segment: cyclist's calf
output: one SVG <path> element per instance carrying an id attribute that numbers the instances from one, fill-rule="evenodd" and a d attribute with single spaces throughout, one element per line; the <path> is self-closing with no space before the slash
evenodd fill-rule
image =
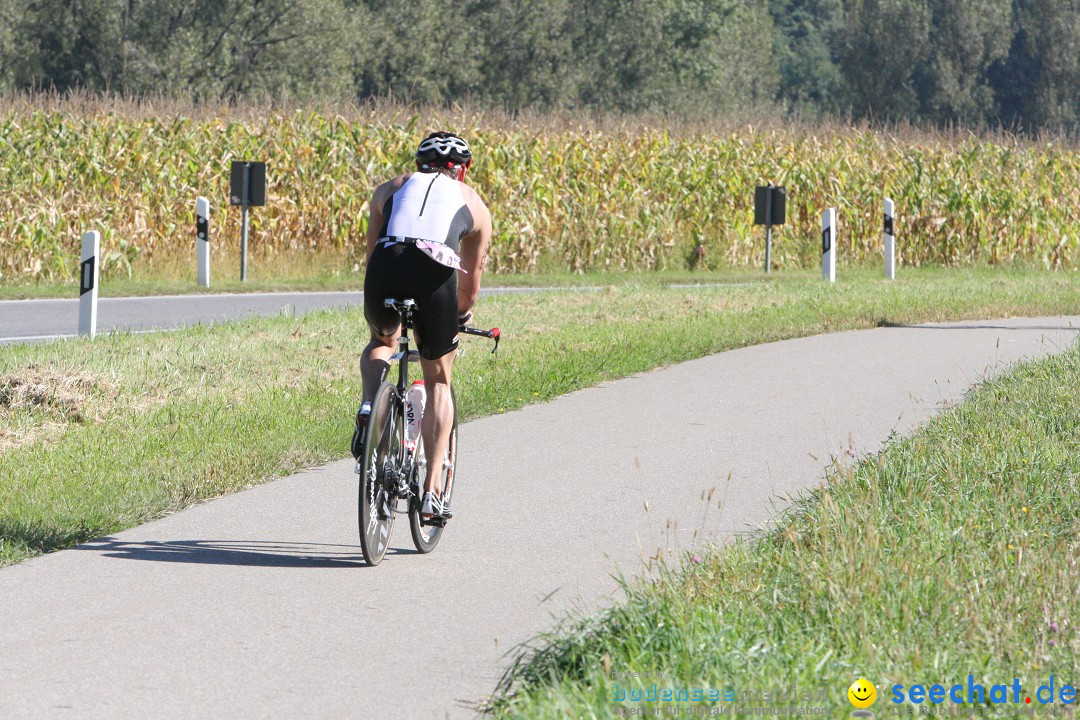
<path id="1" fill-rule="evenodd" d="M 457 352 L 450 352 L 434 360 L 424 358 L 420 360 L 427 392 L 427 400 L 421 428 L 424 444 L 427 467 L 427 475 L 425 479 L 425 492 L 441 493 L 442 466 L 454 417 L 453 401 L 450 386 L 452 365 Z"/>

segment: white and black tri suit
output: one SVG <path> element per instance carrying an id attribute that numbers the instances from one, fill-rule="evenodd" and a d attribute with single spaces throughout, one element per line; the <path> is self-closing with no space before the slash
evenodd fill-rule
<path id="1" fill-rule="evenodd" d="M 428 173 L 414 172 L 383 206 L 384 223 L 366 272 L 365 283 L 365 315 L 372 328 L 381 335 L 391 334 L 398 323 L 397 311 L 383 307 L 386 297 L 411 298 L 417 302 L 414 318 L 418 349 L 423 357 L 434 360 L 457 348 L 458 313 L 456 269 L 461 268 L 458 253 L 461 239 L 473 229 L 473 218 L 465 201 L 461 183 L 440 172 Z"/>

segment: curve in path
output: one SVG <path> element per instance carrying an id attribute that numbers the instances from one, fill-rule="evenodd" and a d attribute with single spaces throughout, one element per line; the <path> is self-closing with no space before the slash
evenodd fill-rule
<path id="1" fill-rule="evenodd" d="M 379 568 L 364 567 L 355 535 L 356 488 L 350 462 L 334 463 L 181 512 L 162 520 L 0 571 L 0 717 L 366 717 L 423 719 L 472 716 L 469 706 L 492 690 L 510 649 L 546 628 L 569 607 L 591 608 L 612 601 L 614 569 L 633 575 L 643 555 L 756 529 L 768 522 L 775 502 L 819 483 L 831 456 L 849 448 L 873 453 L 892 432 L 906 433 L 944 406 L 958 401 L 974 382 L 1016 360 L 1055 352 L 1075 341 L 1080 316 L 878 329 L 804 338 L 736 350 L 610 383 L 464 426 L 455 519 L 438 550 L 428 557 L 412 553 L 407 526 L 397 526 L 391 550 Z M 715 486 L 724 510 L 706 512 L 700 495 Z"/>

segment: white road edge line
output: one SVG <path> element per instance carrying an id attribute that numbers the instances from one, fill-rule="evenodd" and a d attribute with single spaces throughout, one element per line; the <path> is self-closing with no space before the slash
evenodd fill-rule
<path id="1" fill-rule="evenodd" d="M 362 290 L 354 291 L 307 291 L 271 292 L 205 293 L 175 294 L 171 295 L 121 296 L 100 297 L 99 302 L 115 301 L 119 300 L 130 301 L 145 301 L 159 299 L 209 299 L 239 297 L 280 297 L 303 296 L 337 296 L 362 295 Z M 61 303 L 66 302 L 73 303 L 78 302 L 78 297 L 73 298 L 27 298 L 6 300 L 0 301 L 0 305 L 9 303 L 13 304 L 20 303 L 49 302 Z"/>
<path id="2" fill-rule="evenodd" d="M 353 291 L 288 291 L 274 292 L 270 291 L 219 293 L 193 293 L 187 294 L 101 297 L 99 302 L 122 301 L 144 301 L 180 299 L 214 299 L 219 298 L 321 296 L 363 296 L 363 290 Z M 482 292 L 496 293 L 578 291 L 595 291 L 620 287 L 620 285 L 571 286 L 496 286 L 482 289 Z M 750 286 L 756 284 L 752 282 L 723 282 L 719 283 L 674 283 L 666 286 L 675 289 L 738 287 Z M 6 300 L 0 300 L 0 306 L 7 304 L 44 303 L 78 303 L 78 297 L 73 298 L 26 298 Z"/>
<path id="3" fill-rule="evenodd" d="M 70 339 L 78 337 L 77 333 L 67 334 L 43 335 L 10 337 L 0 336 L 0 344 L 8 342 L 16 342 L 30 340 L 55 340 Z M 115 329 L 101 332 L 97 335 L 128 334 L 146 334 L 158 332 L 169 332 L 181 329 L 187 329 L 194 326 L 186 326 L 182 328 L 119 329 Z"/>
<path id="4" fill-rule="evenodd" d="M 7 336 L 0 337 L 0 343 L 7 342 L 16 342 L 30 340 L 66 339 L 75 337 L 75 334 L 65 334 L 61 335 L 43 335 L 7 337 Z"/>

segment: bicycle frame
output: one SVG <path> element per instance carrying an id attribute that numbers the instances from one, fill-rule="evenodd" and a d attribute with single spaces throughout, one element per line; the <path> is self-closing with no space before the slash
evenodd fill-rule
<path id="1" fill-rule="evenodd" d="M 415 444 L 408 442 L 406 408 L 409 377 L 408 362 L 420 360 L 419 353 L 410 348 L 410 334 L 416 302 L 411 299 L 385 298 L 384 306 L 398 312 L 401 329 L 396 353 L 392 355 L 380 378 L 379 388 L 374 395 L 372 414 L 364 431 L 362 460 L 358 462 L 360 477 L 360 494 L 358 501 L 360 539 L 365 559 L 372 565 L 379 564 L 386 550 L 397 514 L 408 514 L 413 543 L 421 553 L 431 552 L 438 543 L 447 520 L 453 516 L 446 505 L 437 515 L 423 516 L 421 500 L 427 473 L 423 464 L 426 459 L 420 438 Z M 459 326 L 459 333 L 484 336 L 494 340 L 497 351 L 500 333 L 497 328 L 487 331 Z M 450 473 L 456 462 L 456 451 L 448 448 L 449 466 L 444 458 L 441 462 L 445 470 L 450 494 L 454 491 Z M 387 374 L 396 361 L 399 375 L 396 384 L 387 383 Z M 450 437 L 456 439 L 456 415 Z M 450 448 L 456 448 L 456 440 L 452 439 Z M 449 389 L 453 403 L 453 388 Z M 407 507 L 401 509 L 402 499 Z"/>
<path id="2" fill-rule="evenodd" d="M 380 378 L 380 385 L 385 379 L 395 361 L 398 365 L 397 393 L 392 410 L 393 423 L 405 429 L 406 425 L 405 409 L 406 395 L 408 388 L 408 362 L 419 360 L 419 351 L 409 349 L 410 339 L 408 331 L 412 328 L 412 313 L 416 304 L 411 300 L 398 300 L 388 297 L 384 302 L 385 307 L 397 309 L 399 313 L 401 333 L 398 339 L 398 351 L 392 355 L 387 366 Z M 417 459 L 413 451 L 403 442 L 398 449 L 397 467 L 404 471 L 403 477 L 407 479 L 413 476 Z M 413 493 L 406 480 L 404 491 L 400 484 L 395 495 L 399 498 L 403 497 L 407 499 Z M 398 508 L 396 500 L 392 506 L 393 511 L 399 513 L 408 512 Z"/>
<path id="3" fill-rule="evenodd" d="M 385 298 L 384 307 L 396 309 L 399 314 L 401 333 L 398 339 L 398 351 L 390 357 L 387 367 L 380 377 L 380 385 L 385 379 L 395 361 L 398 365 L 397 394 L 393 410 L 396 422 L 404 428 L 406 423 L 405 410 L 406 394 L 408 390 L 408 362 L 419 362 L 419 351 L 410 349 L 409 331 L 413 326 L 412 314 L 416 306 L 415 302 L 410 299 Z M 404 478 L 411 478 L 414 474 L 419 460 L 414 451 L 403 442 L 397 459 L 399 468 L 404 469 Z M 499 328 L 485 330 L 459 325 L 459 333 L 489 338 L 496 342 L 492 352 L 497 352 L 501 333 Z M 413 492 L 410 487 L 403 495 L 399 492 L 398 497 L 408 498 Z M 403 512 L 395 506 L 394 510 L 399 513 Z"/>

